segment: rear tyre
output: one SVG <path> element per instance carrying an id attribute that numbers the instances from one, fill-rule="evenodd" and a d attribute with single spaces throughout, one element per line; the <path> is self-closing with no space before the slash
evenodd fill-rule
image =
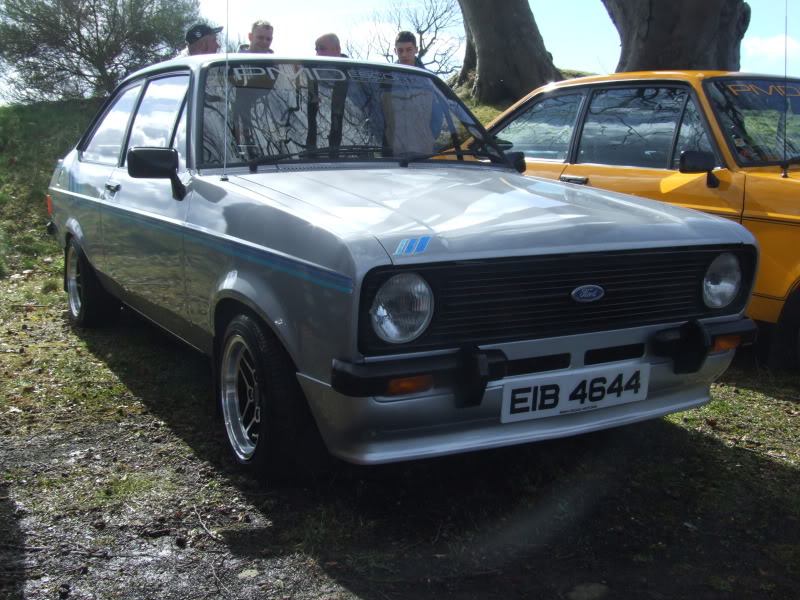
<path id="1" fill-rule="evenodd" d="M 93 269 L 77 241 L 73 238 L 69 241 L 65 254 L 65 287 L 68 297 L 70 319 L 77 325 L 81 327 L 95 327 L 109 322 L 119 313 L 119 302 L 104 289 L 98 279 Z"/>
<path id="2" fill-rule="evenodd" d="M 316 469 L 310 467 L 322 464 L 316 453 L 324 453 L 324 448 L 296 377 L 296 370 L 279 341 L 250 315 L 240 314 L 231 320 L 226 329 L 217 358 L 217 396 L 227 442 L 233 459 L 252 475 L 284 478 L 308 474 Z M 312 461 L 305 460 L 310 450 L 313 457 Z"/>
<path id="3" fill-rule="evenodd" d="M 772 327 L 768 341 L 769 345 L 768 359 L 767 363 L 770 368 L 778 370 L 800 371 L 800 290 L 796 290 L 788 299 L 783 309 L 778 323 Z"/>

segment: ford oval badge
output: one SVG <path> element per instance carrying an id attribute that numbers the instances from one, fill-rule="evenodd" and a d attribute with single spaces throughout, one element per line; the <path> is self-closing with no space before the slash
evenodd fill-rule
<path id="1" fill-rule="evenodd" d="M 601 287 L 597 285 L 584 285 L 574 289 L 571 294 L 572 297 L 575 301 L 585 303 L 597 301 L 605 295 L 605 290 Z"/>

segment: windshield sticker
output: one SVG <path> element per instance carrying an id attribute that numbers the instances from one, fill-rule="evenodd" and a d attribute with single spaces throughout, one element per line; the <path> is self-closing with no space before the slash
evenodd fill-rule
<path id="1" fill-rule="evenodd" d="M 313 80 L 325 82 L 332 82 L 349 80 L 382 83 L 395 83 L 419 85 L 428 78 L 408 74 L 368 69 L 348 69 L 347 71 L 331 67 L 310 67 L 290 65 L 267 66 L 245 65 L 233 67 L 234 79 L 247 85 L 248 78 L 265 77 L 275 81 L 282 76 L 294 81 Z"/>
<path id="2" fill-rule="evenodd" d="M 320 81 L 342 81 L 347 79 L 345 73 L 338 69 L 332 68 L 311 68 L 301 67 L 296 69 L 289 65 L 282 65 L 274 67 L 261 67 L 250 65 L 246 65 L 233 68 L 235 78 L 239 81 L 245 81 L 249 78 L 261 76 L 266 76 L 273 80 L 277 80 L 280 77 L 286 77 L 293 80 L 302 79 L 310 79 Z"/>
<path id="3" fill-rule="evenodd" d="M 796 97 L 800 96 L 800 88 L 796 86 L 772 85 L 765 89 L 755 84 L 725 84 L 729 91 L 736 95 L 747 93 L 749 94 L 773 96 L 774 95 L 790 97 Z"/>
<path id="4" fill-rule="evenodd" d="M 419 76 L 384 71 L 365 69 L 351 69 L 347 71 L 351 79 L 357 81 L 363 81 L 387 83 L 419 84 L 420 80 Z"/>

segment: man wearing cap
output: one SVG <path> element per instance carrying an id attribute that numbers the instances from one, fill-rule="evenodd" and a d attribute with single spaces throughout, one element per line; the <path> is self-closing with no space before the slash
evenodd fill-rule
<path id="1" fill-rule="evenodd" d="M 217 39 L 217 35 L 224 27 L 211 27 L 207 24 L 203 23 L 197 23 L 188 29 L 185 39 L 188 46 L 188 55 L 192 56 L 203 54 L 211 54 L 216 53 L 219 49 L 219 45 Z"/>

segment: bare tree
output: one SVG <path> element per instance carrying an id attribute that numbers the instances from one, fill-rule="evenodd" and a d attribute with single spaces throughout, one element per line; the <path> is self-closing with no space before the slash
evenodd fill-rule
<path id="1" fill-rule="evenodd" d="M 6 93 L 11 100 L 26 101 L 106 95 L 112 91 L 120 79 L 138 68 L 175 56 L 184 45 L 184 34 L 189 25 L 198 17 L 198 0 L 1 0 L 0 5 L 0 59 L 8 69 Z"/>
<path id="2" fill-rule="evenodd" d="M 484 0 L 459 0 L 468 37 L 474 48 L 467 48 L 464 68 L 458 79 L 462 83 L 472 80 L 473 74 L 466 69 L 473 63 L 470 52 L 474 52 L 474 82 L 470 91 L 473 97 L 480 102 L 491 103 L 518 99 L 531 90 L 547 82 L 561 79 L 561 75 L 554 65 L 551 55 L 547 52 L 527 0 L 504 0 L 500 2 L 488 2 Z"/>
<path id="3" fill-rule="evenodd" d="M 368 19 L 357 24 L 356 29 L 367 32 L 365 37 L 362 33 L 360 42 L 350 40 L 345 43 L 345 52 L 351 57 L 366 60 L 384 60 L 395 63 L 394 40 L 399 31 L 407 30 L 416 34 L 419 51 L 418 56 L 426 68 L 442 76 L 449 75 L 459 70 L 458 55 L 463 42 L 461 14 L 457 0 L 426 0 L 411 4 L 396 0 L 392 0 L 389 9 L 374 11 Z"/>
<path id="4" fill-rule="evenodd" d="M 621 53 L 616 72 L 667 69 L 695 69 L 738 70 L 740 65 L 740 45 L 750 21 L 751 8 L 744 0 L 669 0 L 602 0 L 621 37 Z"/>

